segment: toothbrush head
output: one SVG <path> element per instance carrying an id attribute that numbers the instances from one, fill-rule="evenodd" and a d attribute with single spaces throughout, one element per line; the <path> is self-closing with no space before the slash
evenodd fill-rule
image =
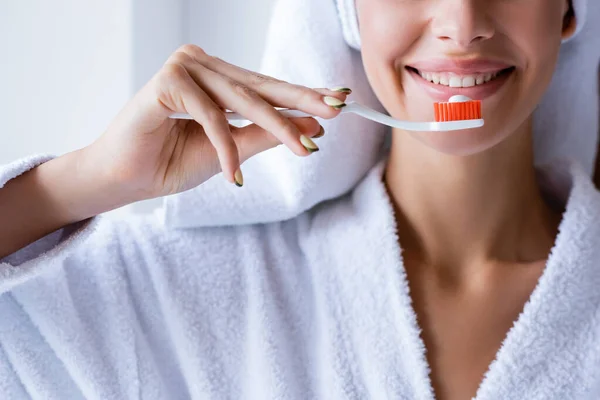
<path id="1" fill-rule="evenodd" d="M 481 100 L 472 100 L 465 96 L 461 96 L 457 95 L 450 98 L 448 102 L 434 103 L 435 121 L 438 122 L 444 122 L 468 120 L 475 120 L 482 119 Z"/>

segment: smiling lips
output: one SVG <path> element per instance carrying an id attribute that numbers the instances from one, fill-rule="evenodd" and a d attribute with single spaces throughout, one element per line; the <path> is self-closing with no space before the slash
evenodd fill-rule
<path id="1" fill-rule="evenodd" d="M 501 71 L 483 74 L 483 73 L 476 74 L 458 75 L 451 72 L 430 72 L 417 70 L 420 76 L 430 82 L 454 88 L 466 87 L 471 87 L 484 84 L 496 78 L 501 72 Z"/>
<path id="2" fill-rule="evenodd" d="M 482 59 L 470 60 L 437 59 L 413 63 L 405 67 L 417 81 L 435 101 L 445 101 L 453 95 L 464 95 L 475 99 L 482 100 L 496 93 L 503 85 L 514 70 L 513 66 L 500 62 Z"/>

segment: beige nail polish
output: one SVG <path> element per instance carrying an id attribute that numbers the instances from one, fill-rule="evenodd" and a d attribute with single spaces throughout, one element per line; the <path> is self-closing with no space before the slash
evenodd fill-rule
<path id="1" fill-rule="evenodd" d="M 339 86 L 341 87 L 334 87 L 330 89 L 331 91 L 340 92 L 347 94 L 351 94 L 352 92 L 351 88 L 343 87 Z"/>
<path id="2" fill-rule="evenodd" d="M 243 175 L 241 171 L 242 170 L 238 168 L 235 173 L 234 176 L 234 178 L 236 186 L 241 187 L 243 186 L 244 180 Z"/>
<path id="3" fill-rule="evenodd" d="M 320 126 L 320 131 L 316 135 L 311 138 L 313 139 L 320 138 L 324 136 L 325 132 L 324 128 L 322 127 L 324 126 Z"/>
<path id="4" fill-rule="evenodd" d="M 304 135 L 300 135 L 300 140 L 303 146 L 311 153 L 319 151 L 319 147 L 309 138 Z"/>
<path id="5" fill-rule="evenodd" d="M 325 96 L 323 99 L 324 103 L 331 107 L 336 109 L 340 109 L 346 106 L 346 103 L 334 97 L 329 96 Z"/>

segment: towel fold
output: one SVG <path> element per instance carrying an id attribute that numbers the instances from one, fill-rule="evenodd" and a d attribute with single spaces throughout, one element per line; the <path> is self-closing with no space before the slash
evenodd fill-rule
<path id="1" fill-rule="evenodd" d="M 164 213 L 166 223 L 173 227 L 213 226 L 271 222 L 292 218 L 323 201 L 337 197 L 350 190 L 381 157 L 386 136 L 387 128 L 353 115 L 344 115 L 330 121 L 322 121 L 327 133 L 319 142 L 321 151 L 306 158 L 299 158 L 283 147 L 272 149 L 251 159 L 242 166 L 246 180 L 244 189 L 233 188 L 220 174 L 194 190 L 166 199 Z M 353 89 L 352 99 L 372 108 L 383 111 L 368 82 L 362 65 L 360 53 L 351 47 L 359 47 L 351 33 L 358 34 L 353 0 L 337 0 L 337 6 L 332 0 L 280 0 L 275 7 L 261 72 L 281 79 L 313 87 L 347 85 Z M 575 5 L 578 19 L 577 34 L 562 45 L 558 67 L 549 89 L 534 116 L 534 136 L 536 164 L 545 164 L 557 158 L 577 159 L 589 175 L 593 173 L 598 141 L 598 69 L 600 58 L 600 23 L 583 23 L 590 18 L 595 22 L 600 16 L 600 1 L 575 0 Z"/>

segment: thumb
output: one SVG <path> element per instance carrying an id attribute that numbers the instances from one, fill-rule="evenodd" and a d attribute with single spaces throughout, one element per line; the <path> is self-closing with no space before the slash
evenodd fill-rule
<path id="1" fill-rule="evenodd" d="M 232 135 L 237 146 L 241 163 L 254 156 L 264 151 L 275 147 L 281 144 L 277 137 L 254 123 L 243 128 L 231 127 Z M 323 132 L 322 128 L 316 119 L 312 118 L 293 118 L 289 120 L 297 126 L 301 134 L 309 138 L 320 137 Z"/>

